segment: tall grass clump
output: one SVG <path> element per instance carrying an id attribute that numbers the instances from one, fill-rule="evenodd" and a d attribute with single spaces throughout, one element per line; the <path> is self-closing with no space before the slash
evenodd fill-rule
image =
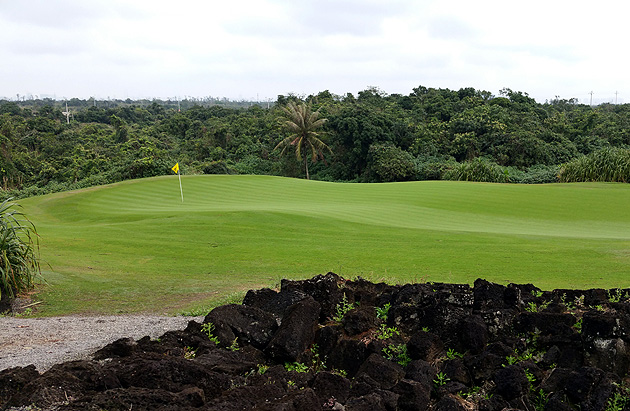
<path id="1" fill-rule="evenodd" d="M 480 158 L 476 158 L 472 160 L 460 163 L 444 173 L 444 180 L 470 181 L 483 182 L 505 183 L 509 182 L 509 173 L 506 169 L 490 161 Z"/>
<path id="2" fill-rule="evenodd" d="M 33 223 L 20 211 L 15 208 L 20 206 L 9 199 L 0 204 L 0 301 L 5 302 L 13 298 L 19 293 L 33 287 L 35 276 L 40 274 L 38 239 L 37 231 Z"/>
<path id="3" fill-rule="evenodd" d="M 630 150 L 621 148 L 603 148 L 563 164 L 559 172 L 559 181 L 564 182 L 630 182 Z"/>

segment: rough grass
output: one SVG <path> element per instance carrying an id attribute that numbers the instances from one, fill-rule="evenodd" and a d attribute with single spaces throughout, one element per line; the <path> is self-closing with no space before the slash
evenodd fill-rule
<path id="1" fill-rule="evenodd" d="M 584 156 L 575 159 L 562 165 L 559 172 L 559 180 L 562 182 L 622 182 L 626 183 L 630 182 L 630 150 L 622 148 L 609 148 L 601 149 Z"/>
<path id="2" fill-rule="evenodd" d="M 504 284 L 508 282 L 532 282 L 543 288 L 630 287 L 630 186 L 623 184 L 586 183 L 582 184 L 521 185 L 437 181 L 378 184 L 340 184 L 262 176 L 182 176 L 185 202 L 181 202 L 177 177 L 173 176 L 126 182 L 98 188 L 21 200 L 26 213 L 36 225 L 41 236 L 41 256 L 50 267 L 41 266 L 48 285 L 42 287 L 38 297 L 44 301 L 42 314 L 151 312 L 158 313 L 192 312 L 239 296 L 247 289 L 274 285 L 282 278 L 305 278 L 331 270 L 349 279 L 356 276 L 393 282 L 426 281 L 471 283 L 479 277 Z"/>

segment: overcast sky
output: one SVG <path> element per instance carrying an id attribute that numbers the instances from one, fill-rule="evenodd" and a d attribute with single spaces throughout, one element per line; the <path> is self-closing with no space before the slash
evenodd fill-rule
<path id="1" fill-rule="evenodd" d="M 525 92 L 540 102 L 556 97 L 577 99 L 583 103 L 598 102 L 630 102 L 630 71 L 627 42 L 630 2 L 604 0 L 588 2 L 545 0 L 515 1 L 427 0 L 222 0 L 0 0 L 0 96 L 15 99 L 17 94 L 62 98 L 145 98 L 224 97 L 240 100 L 275 100 L 278 94 L 308 95 L 326 90 L 343 96 L 374 86 L 389 94 L 408 94 L 417 86 L 455 89 L 471 87 L 498 95 L 502 87 Z"/>

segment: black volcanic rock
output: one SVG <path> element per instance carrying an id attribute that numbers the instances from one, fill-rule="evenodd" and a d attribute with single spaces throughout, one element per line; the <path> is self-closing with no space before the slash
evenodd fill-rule
<path id="1" fill-rule="evenodd" d="M 283 361 L 296 361 L 299 355 L 311 345 L 314 340 L 321 308 L 320 304 L 311 297 L 308 297 L 291 306 L 286 310 L 281 324 L 274 336 L 264 350 L 272 359 Z"/>
<path id="2" fill-rule="evenodd" d="M 92 359 L 59 364 L 42 374 L 32 366 L 0 370 L 0 409 L 27 407 L 50 410 L 319 410 L 468 410 L 490 411 L 531 409 L 560 410 L 605 410 L 615 396 L 628 394 L 624 381 L 630 368 L 630 303 L 626 297 L 609 301 L 615 290 L 564 290 L 542 291 L 531 284 L 503 286 L 479 279 L 472 288 L 464 284 L 433 283 L 397 285 L 373 284 L 361 278 L 351 282 L 331 273 L 300 281 L 282 280 L 281 290 L 249 290 L 242 305 L 232 304 L 214 308 L 203 321 L 213 323 L 217 345 L 197 322 L 191 321 L 185 330 L 167 332 L 159 339 L 120 339 L 96 351 Z M 342 299 L 355 306 L 338 321 L 333 320 Z"/>
<path id="3" fill-rule="evenodd" d="M 248 343 L 260 349 L 265 348 L 271 339 L 278 326 L 276 317 L 272 314 L 255 307 L 251 307 L 243 305 L 231 304 L 218 307 L 212 310 L 204 319 L 204 323 L 212 323 L 215 328 L 214 332 L 216 336 L 224 346 L 229 346 L 238 338 L 239 344 Z"/>

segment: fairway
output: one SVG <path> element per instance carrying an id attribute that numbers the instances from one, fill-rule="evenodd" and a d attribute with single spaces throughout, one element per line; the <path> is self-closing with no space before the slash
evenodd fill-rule
<path id="1" fill-rule="evenodd" d="M 533 283 L 542 288 L 595 288 L 630 287 L 630 184 L 576 184 L 520 185 L 438 181 L 378 184 L 343 184 L 263 176 L 182 176 L 184 203 L 181 199 L 177 176 L 166 176 L 32 198 L 18 201 L 39 230 L 43 273 L 48 285 L 41 286 L 38 298 L 44 301 L 40 314 L 153 312 L 173 314 L 226 301 L 230 296 L 252 288 L 275 285 L 281 278 L 305 278 L 331 270 L 347 278 L 359 276 L 376 281 L 402 282 L 423 281 L 472 283 L 478 277 L 504 284 L 510 282 Z"/>

